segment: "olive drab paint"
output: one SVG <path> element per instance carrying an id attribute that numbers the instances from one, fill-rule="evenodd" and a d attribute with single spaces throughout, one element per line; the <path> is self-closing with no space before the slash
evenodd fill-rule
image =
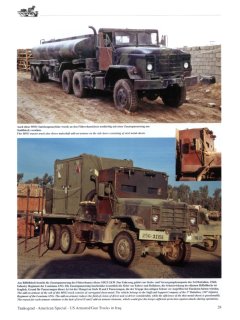
<path id="1" fill-rule="evenodd" d="M 138 100 L 144 97 L 150 100 L 154 100 L 160 97 L 165 105 L 172 107 L 179 107 L 185 102 L 186 94 L 185 77 L 190 76 L 191 72 L 191 55 L 178 49 L 172 49 L 163 47 L 159 41 L 158 31 L 154 29 L 112 29 L 101 28 L 97 33 L 94 27 L 89 27 L 93 30 L 93 34 L 90 34 L 68 38 L 44 41 L 39 46 L 32 48 L 33 58 L 30 63 L 31 67 L 31 76 L 32 80 L 39 82 L 50 80 L 56 81 L 62 83 L 63 90 L 67 93 L 73 93 L 79 98 L 85 97 L 85 89 L 109 91 L 113 93 L 115 107 L 120 110 L 136 111 L 138 106 Z"/>
<path id="2" fill-rule="evenodd" d="M 191 244 L 204 243 L 213 248 L 212 242 L 216 240 L 218 236 L 210 226 L 199 231 L 198 209 L 183 202 L 174 201 L 168 198 L 168 175 L 164 172 L 156 171 L 149 169 L 134 167 L 133 160 L 105 158 L 87 154 L 82 154 L 76 157 L 55 161 L 54 172 L 54 183 L 51 194 L 52 200 L 52 209 L 44 214 L 42 219 L 47 226 L 46 235 L 48 249 L 55 250 L 60 248 L 63 253 L 82 253 L 87 246 L 100 248 L 108 252 L 115 261 L 124 266 L 131 266 L 139 261 L 140 257 L 148 254 L 162 259 L 164 263 L 172 265 L 182 264 L 188 261 L 191 255 Z M 209 235 L 204 235 L 206 230 Z"/>

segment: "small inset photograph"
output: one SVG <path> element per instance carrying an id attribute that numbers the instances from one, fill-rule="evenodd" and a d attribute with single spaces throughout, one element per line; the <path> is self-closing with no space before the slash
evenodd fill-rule
<path id="1" fill-rule="evenodd" d="M 221 181 L 221 152 L 218 152 L 215 146 L 215 142 L 216 136 L 213 131 L 206 127 L 204 128 L 197 128 L 181 130 L 176 130 L 176 181 Z"/>

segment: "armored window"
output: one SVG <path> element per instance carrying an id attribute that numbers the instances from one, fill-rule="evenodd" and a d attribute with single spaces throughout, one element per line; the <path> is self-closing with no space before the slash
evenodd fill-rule
<path id="1" fill-rule="evenodd" d="M 148 194 L 155 195 L 161 195 L 161 188 L 155 188 L 149 187 L 148 190 Z"/>
<path id="2" fill-rule="evenodd" d="M 136 186 L 128 185 L 121 185 L 121 191 L 128 192 L 132 192 L 136 193 L 137 191 L 137 187 Z"/>
<path id="3" fill-rule="evenodd" d="M 188 154 L 189 152 L 189 143 L 184 143 L 182 146 L 182 153 L 184 154 Z"/>

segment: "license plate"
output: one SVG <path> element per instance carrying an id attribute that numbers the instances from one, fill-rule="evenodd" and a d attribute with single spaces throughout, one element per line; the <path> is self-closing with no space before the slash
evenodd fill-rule
<path id="1" fill-rule="evenodd" d="M 169 235 L 162 231 L 158 231 L 144 230 L 140 230 L 139 235 L 139 239 L 142 240 L 147 240 L 164 241 L 168 241 L 169 239 Z"/>

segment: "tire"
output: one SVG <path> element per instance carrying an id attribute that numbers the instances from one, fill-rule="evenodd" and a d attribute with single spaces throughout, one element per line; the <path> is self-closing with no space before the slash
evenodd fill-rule
<path id="1" fill-rule="evenodd" d="M 138 99 L 136 91 L 134 90 L 132 82 L 128 79 L 121 79 L 116 82 L 116 83 L 114 87 L 113 97 L 115 106 L 118 110 L 123 111 L 124 109 L 132 112 L 136 111 L 138 104 Z"/>
<path id="2" fill-rule="evenodd" d="M 60 240 L 61 226 L 56 224 L 51 224 L 53 225 L 48 225 L 46 233 L 46 244 L 48 249 L 51 250 L 58 250 L 60 247 Z"/>
<path id="3" fill-rule="evenodd" d="M 77 252 L 78 246 L 78 242 L 77 244 L 74 240 L 74 234 L 73 227 L 71 226 L 64 226 L 61 231 L 60 240 L 60 248 L 63 253 L 68 254 L 72 254 Z"/>
<path id="4" fill-rule="evenodd" d="M 209 245 L 209 242 L 205 242 L 204 245 L 205 250 L 209 252 L 213 252 L 217 249 L 218 245 L 218 240 L 211 240 L 212 244 L 213 245 Z"/>
<path id="5" fill-rule="evenodd" d="M 181 241 L 178 245 L 177 251 L 176 251 L 175 255 L 173 255 L 170 253 L 169 252 L 164 255 L 160 255 L 160 259 L 163 263 L 167 265 L 174 266 L 182 265 L 188 262 L 190 262 L 189 261 L 191 257 L 191 245 L 188 243 L 183 242 L 185 241 Z M 173 244 L 172 244 L 173 246 L 175 245 Z"/>
<path id="6" fill-rule="evenodd" d="M 81 255 L 85 250 L 86 246 L 86 243 L 78 243 L 77 246 L 77 248 L 75 252 L 74 253 Z"/>
<path id="7" fill-rule="evenodd" d="M 64 70 L 62 74 L 62 87 L 64 92 L 68 94 L 74 93 L 73 92 L 73 71 L 71 70 Z"/>
<path id="8" fill-rule="evenodd" d="M 72 84 L 73 88 L 74 95 L 79 98 L 83 98 L 86 94 L 86 90 L 83 86 L 83 73 L 81 72 L 76 72 L 73 76 Z"/>
<path id="9" fill-rule="evenodd" d="M 165 105 L 176 108 L 179 107 L 185 102 L 186 98 L 186 87 L 180 87 L 177 85 L 175 85 L 171 87 L 168 87 L 164 93 L 164 94 L 161 95 L 162 100 Z"/>
<path id="10" fill-rule="evenodd" d="M 36 81 L 36 71 L 34 66 L 31 66 L 30 70 L 31 74 L 31 80 Z"/>
<path id="11" fill-rule="evenodd" d="M 44 78 L 43 73 L 41 69 L 41 67 L 37 66 L 36 67 L 35 71 L 36 77 L 36 82 L 40 83 L 41 82 L 42 82 Z"/>
<path id="12" fill-rule="evenodd" d="M 113 259 L 115 261 L 119 264 L 123 266 L 128 267 L 135 265 L 137 263 L 141 256 L 142 251 L 141 247 L 141 243 L 138 239 L 137 241 L 137 236 L 135 232 L 129 231 L 122 231 L 115 237 L 112 248 L 112 252 L 110 255 Z"/>

